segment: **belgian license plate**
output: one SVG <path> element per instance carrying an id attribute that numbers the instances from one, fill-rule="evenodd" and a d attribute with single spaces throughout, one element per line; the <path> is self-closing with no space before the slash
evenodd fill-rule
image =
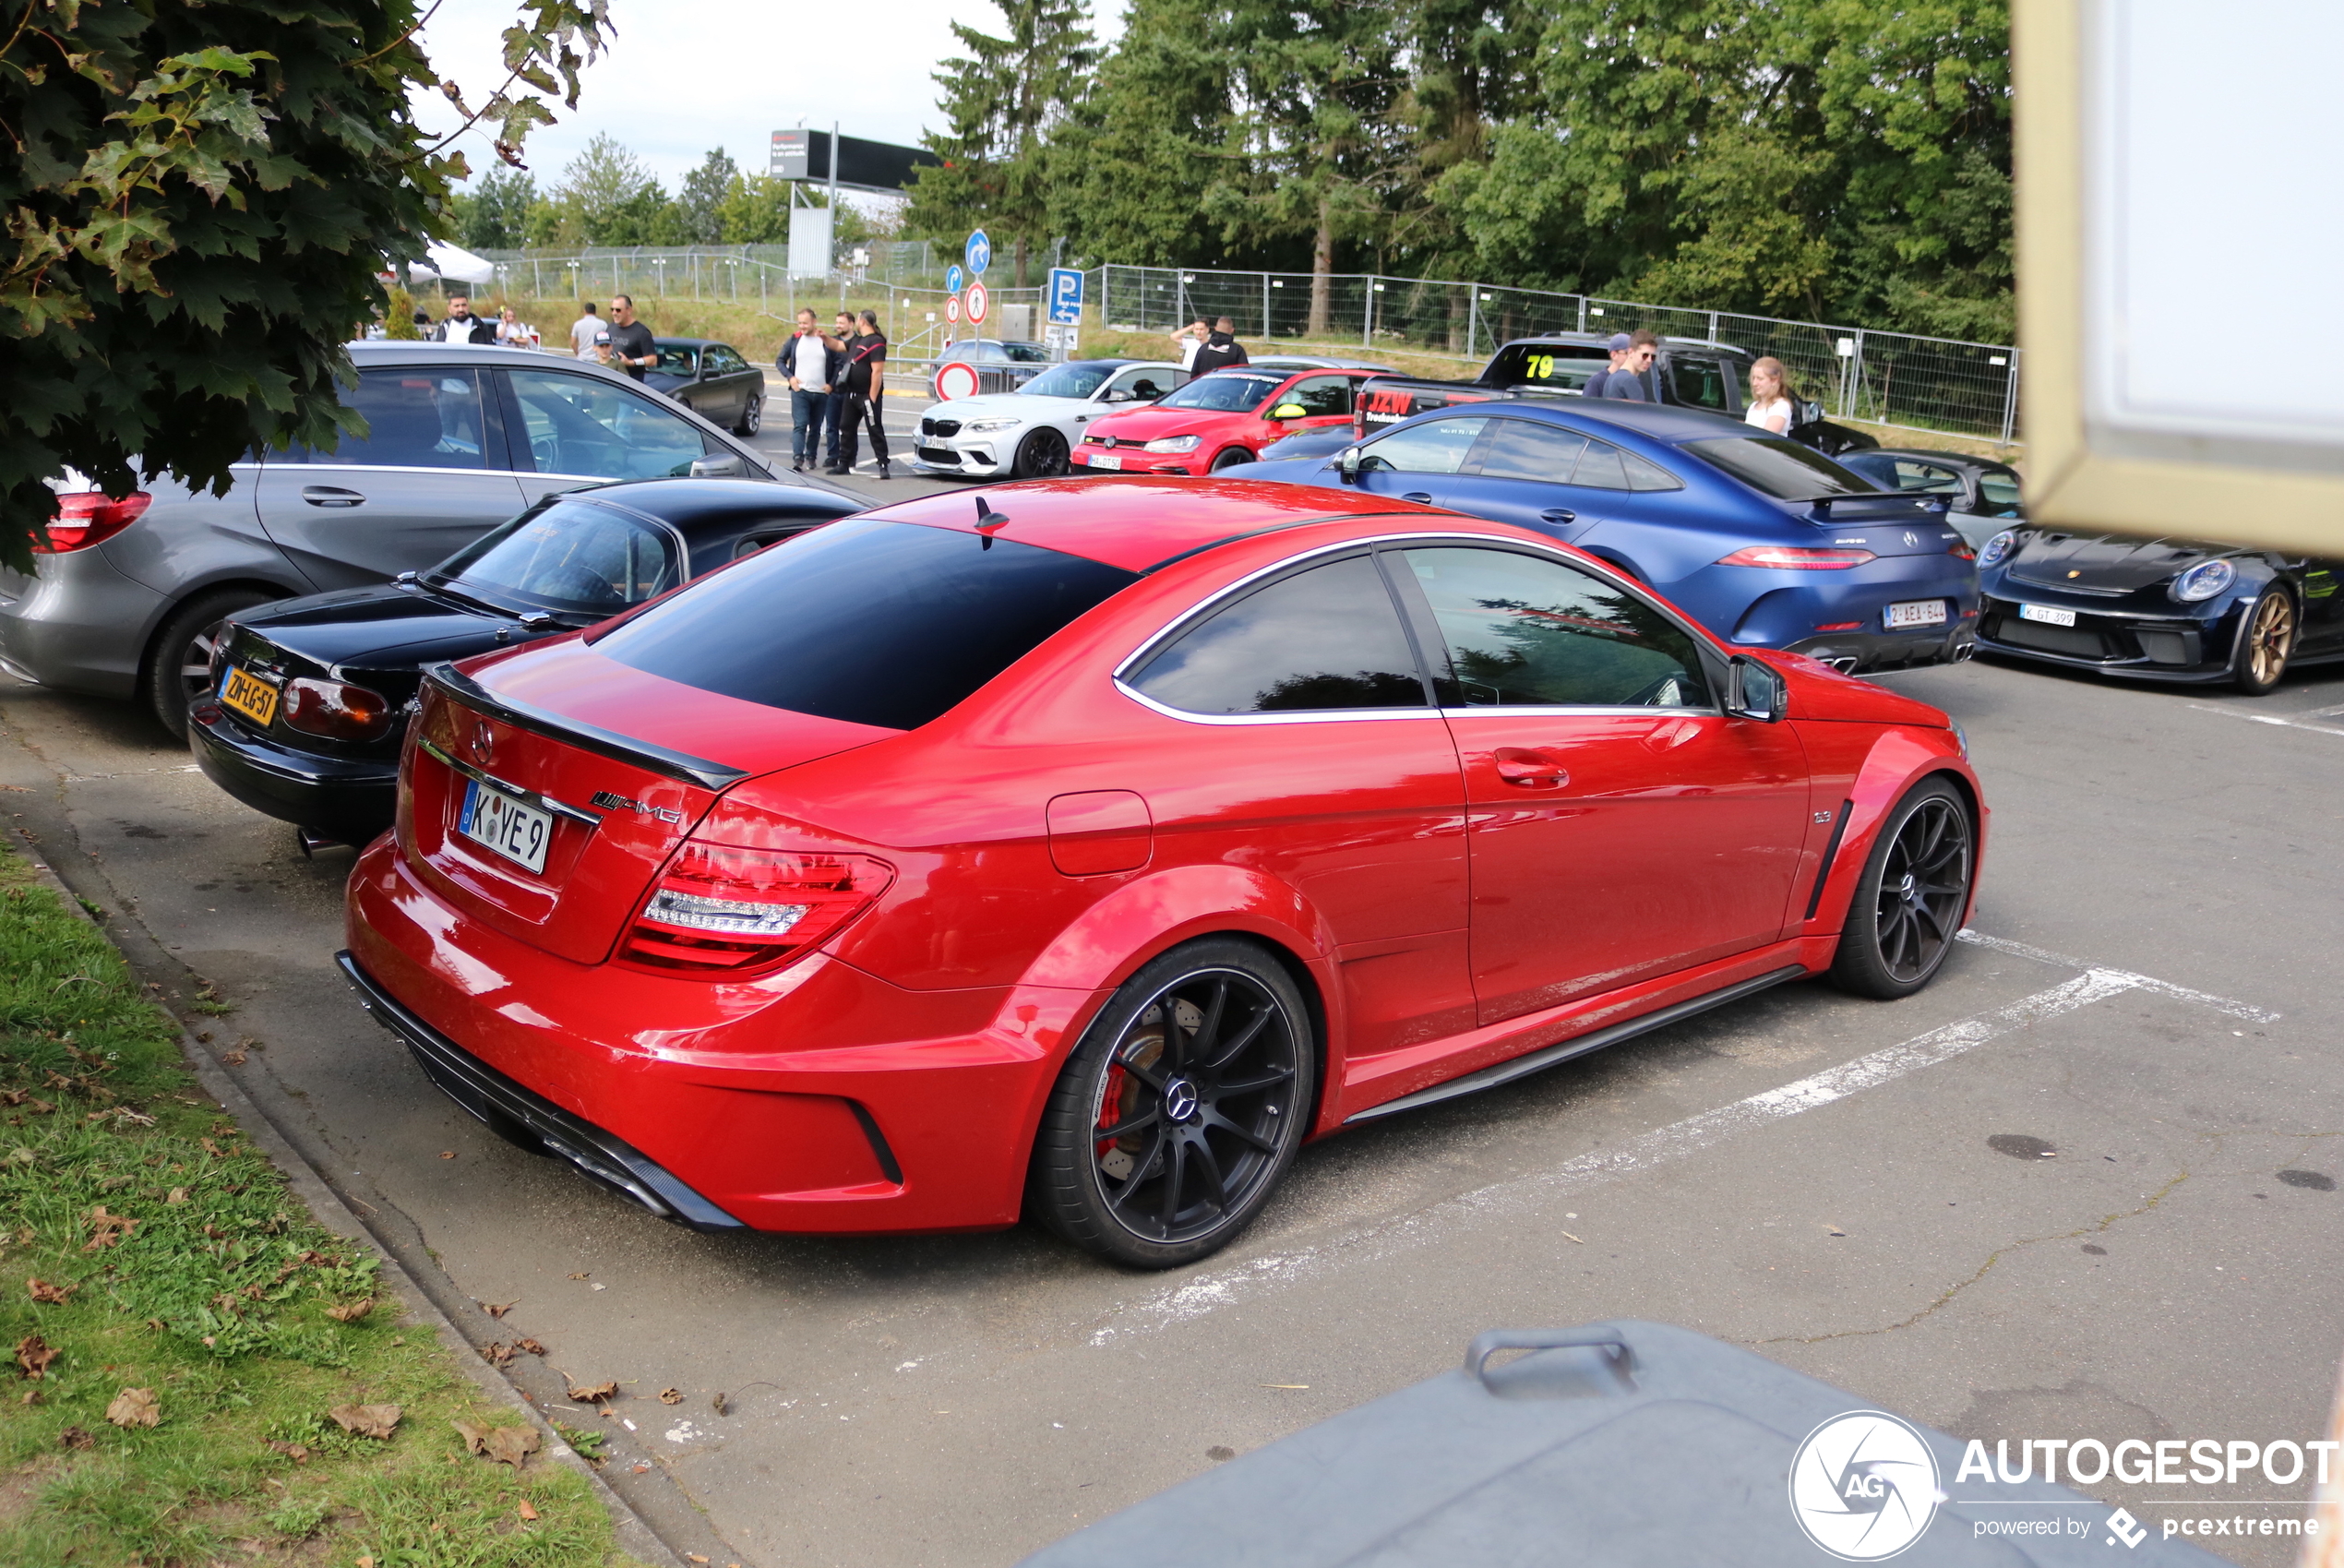
<path id="1" fill-rule="evenodd" d="M 280 692 L 278 688 L 237 666 L 231 666 L 219 693 L 222 705 L 265 728 L 272 722 L 280 703 Z"/>
<path id="2" fill-rule="evenodd" d="M 1123 466 L 1121 456 L 1114 454 L 1098 453 L 1089 456 L 1088 466 L 1096 469 L 1120 471 Z"/>
<path id="3" fill-rule="evenodd" d="M 2073 628 L 2076 621 L 2076 612 L 2070 609 L 2026 604 L 2019 605 L 2019 618 L 2061 627 Z"/>
<path id="4" fill-rule="evenodd" d="M 1894 603 L 1886 605 L 1883 621 L 1885 628 L 1892 630 L 1944 625 L 1948 616 L 1945 604 L 1942 599 Z"/>
<path id="5" fill-rule="evenodd" d="M 458 825 L 460 832 L 533 872 L 543 872 L 550 841 L 552 815 L 478 781 L 469 781 Z"/>

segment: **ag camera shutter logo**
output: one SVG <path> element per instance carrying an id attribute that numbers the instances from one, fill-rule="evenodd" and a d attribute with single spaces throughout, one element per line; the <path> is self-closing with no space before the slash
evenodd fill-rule
<path id="1" fill-rule="evenodd" d="M 1854 1411 L 1820 1424 L 1800 1444 L 1790 1467 L 1788 1489 L 1791 1510 L 1802 1531 L 1819 1549 L 1842 1561 L 1866 1562 L 1892 1558 L 1912 1545 L 1927 1529 L 1943 1497 L 1935 1458 L 1919 1430 L 1896 1417 L 1879 1411 Z"/>

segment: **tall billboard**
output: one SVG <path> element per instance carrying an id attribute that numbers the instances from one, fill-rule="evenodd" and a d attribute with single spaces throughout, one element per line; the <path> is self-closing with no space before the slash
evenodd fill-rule
<path id="1" fill-rule="evenodd" d="M 837 137 L 838 159 L 836 184 L 843 187 L 873 192 L 901 191 L 907 186 L 916 167 L 938 164 L 937 156 L 924 149 L 843 136 Z M 768 174 L 776 178 L 830 184 L 832 134 L 819 129 L 776 130 L 771 136 Z"/>

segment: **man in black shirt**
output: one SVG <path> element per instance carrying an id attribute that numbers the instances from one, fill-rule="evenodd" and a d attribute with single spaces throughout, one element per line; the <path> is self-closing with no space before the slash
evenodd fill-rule
<path id="1" fill-rule="evenodd" d="M 1212 371 L 1234 365 L 1243 365 L 1250 362 L 1246 350 L 1234 339 L 1234 319 L 1224 316 L 1218 319 L 1213 331 L 1195 355 L 1190 365 L 1191 377 L 1200 377 Z"/>
<path id="2" fill-rule="evenodd" d="M 630 295 L 617 294 L 613 297 L 613 322 L 609 336 L 609 363 L 634 380 L 643 381 L 647 369 L 656 365 L 658 354 L 653 336 L 650 329 L 635 317 Z"/>
<path id="3" fill-rule="evenodd" d="M 878 478 L 891 478 L 889 452 L 882 415 L 887 341 L 879 331 L 877 311 L 865 309 L 861 314 L 862 331 L 847 343 L 843 377 L 846 413 L 838 462 L 830 472 L 838 474 L 851 473 L 857 461 L 858 434 L 867 421 L 873 451 L 879 465 Z"/>
<path id="4" fill-rule="evenodd" d="M 434 340 L 445 342 L 494 344 L 496 341 L 496 323 L 471 314 L 468 294 L 458 291 L 450 294 L 448 317 L 436 328 L 431 335 Z"/>

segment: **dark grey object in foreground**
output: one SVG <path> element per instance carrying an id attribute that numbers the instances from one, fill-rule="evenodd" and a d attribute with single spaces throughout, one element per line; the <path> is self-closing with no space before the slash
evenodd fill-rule
<path id="1" fill-rule="evenodd" d="M 1789 1480 L 1795 1456 L 1810 1434 L 1840 1416 L 1867 1411 L 1860 1398 L 1702 1335 L 1661 1324 L 1621 1320 L 1569 1331 L 1485 1334 L 1465 1367 L 1327 1420 L 1107 1518 L 1025 1560 L 1024 1568 L 1306 1568 L 1339 1564 L 1481 1568 L 1580 1563 L 1613 1568 L 1767 1568 L 1889 1558 L 1876 1535 L 1865 1556 L 1836 1559 L 1807 1537 L 1794 1514 Z M 1950 1500 L 1893 1560 L 1904 1566 L 2108 1563 L 2112 1510 L 2064 1487 L 1955 1481 L 1965 1444 L 1908 1422 L 1936 1460 L 1939 1487 Z M 2147 1530 L 2122 1556 L 2128 1564 L 2213 1568 L 2221 1561 Z M 1882 1467 L 1837 1459 L 1860 1511 Z M 2004 1533 L 2056 1516 L 2062 1534 Z M 1493 1353 L 1531 1347 L 1521 1360 L 1490 1366 Z"/>

